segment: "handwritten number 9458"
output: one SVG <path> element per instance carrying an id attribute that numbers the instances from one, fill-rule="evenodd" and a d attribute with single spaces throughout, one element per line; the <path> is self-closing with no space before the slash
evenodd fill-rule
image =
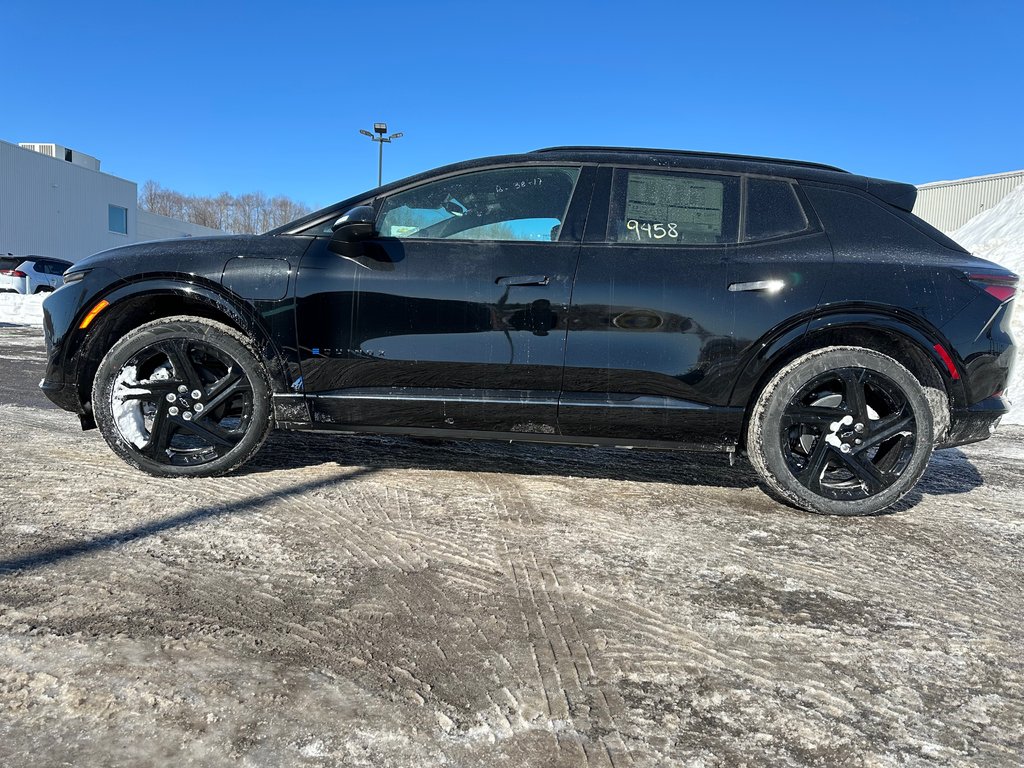
<path id="1" fill-rule="evenodd" d="M 663 224 L 658 222 L 653 224 L 646 222 L 642 223 L 635 220 L 626 220 L 627 230 L 632 232 L 636 232 L 638 239 L 643 239 L 643 235 L 649 238 L 658 240 L 668 237 L 674 238 L 678 237 L 678 233 L 677 224 L 673 222 Z"/>

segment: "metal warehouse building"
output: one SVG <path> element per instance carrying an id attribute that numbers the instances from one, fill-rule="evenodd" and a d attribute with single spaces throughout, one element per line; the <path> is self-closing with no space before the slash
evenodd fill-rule
<path id="1" fill-rule="evenodd" d="M 179 237 L 225 234 L 217 230 L 137 210 L 137 183 L 99 171 L 100 160 L 56 144 L 28 144 L 20 146 L 0 140 L 0 254 L 49 256 L 75 261 L 100 250 L 141 241 Z"/>
<path id="2" fill-rule="evenodd" d="M 1024 183 L 1024 170 L 949 181 L 938 181 L 919 186 L 917 199 L 913 212 L 943 232 L 951 232 L 959 228 L 976 215 L 993 207 L 1016 187 Z"/>

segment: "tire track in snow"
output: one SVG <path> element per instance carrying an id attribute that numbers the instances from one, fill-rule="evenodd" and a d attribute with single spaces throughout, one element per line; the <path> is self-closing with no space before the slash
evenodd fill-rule
<path id="1" fill-rule="evenodd" d="M 573 615 L 575 609 L 564 598 L 569 579 L 565 574 L 560 580 L 554 568 L 548 563 L 538 560 L 535 547 L 529 547 L 511 536 L 503 536 L 502 546 L 509 575 L 520 599 L 521 617 L 531 644 L 534 673 L 544 697 L 547 713 L 552 723 L 562 721 L 568 724 L 567 730 L 556 729 L 555 736 L 560 750 L 579 750 L 587 765 L 623 766 L 631 764 L 630 754 L 617 728 L 616 717 L 622 715 L 624 707 L 617 693 L 599 674 L 589 648 L 590 640 L 583 635 Z M 522 493 L 516 479 L 491 485 L 494 492 L 500 531 L 509 530 L 507 523 L 514 523 L 525 540 L 523 529 L 536 529 L 540 523 L 532 502 Z"/>

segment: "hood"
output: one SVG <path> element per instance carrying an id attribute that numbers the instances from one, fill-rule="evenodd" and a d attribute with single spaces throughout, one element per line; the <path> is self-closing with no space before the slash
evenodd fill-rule
<path id="1" fill-rule="evenodd" d="M 275 244 L 276 238 L 259 235 L 194 237 L 171 240 L 151 241 L 122 246 L 99 252 L 77 262 L 67 271 L 71 273 L 98 268 L 104 268 L 123 278 L 149 273 L 174 273 L 195 274 L 208 273 L 214 268 L 222 268 L 226 259 L 238 256 L 260 256 L 282 258 L 280 243 Z"/>

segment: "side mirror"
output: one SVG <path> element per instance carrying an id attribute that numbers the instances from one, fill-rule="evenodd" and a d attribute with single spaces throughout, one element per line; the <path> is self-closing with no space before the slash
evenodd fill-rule
<path id="1" fill-rule="evenodd" d="M 332 226 L 331 246 L 349 244 L 372 237 L 376 234 L 374 227 L 375 213 L 371 206 L 357 206 L 345 212 Z"/>

